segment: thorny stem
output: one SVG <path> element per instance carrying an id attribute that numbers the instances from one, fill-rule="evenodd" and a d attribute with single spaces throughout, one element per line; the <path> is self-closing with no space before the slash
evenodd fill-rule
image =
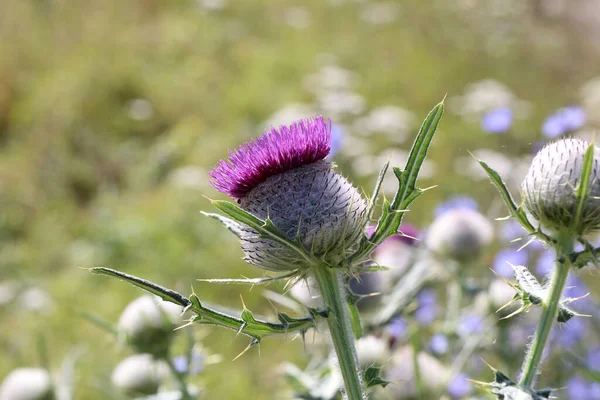
<path id="1" fill-rule="evenodd" d="M 353 333 L 350 322 L 346 302 L 345 289 L 343 285 L 342 272 L 324 265 L 317 265 L 313 269 L 321 293 L 322 299 L 329 313 L 327 319 L 330 332 L 338 360 L 344 382 L 347 396 L 349 400 L 367 400 L 367 397 L 362 377 L 362 373 L 357 358 Z"/>
<path id="2" fill-rule="evenodd" d="M 540 321 L 523 364 L 520 385 L 529 388 L 532 386 L 540 366 L 545 346 L 554 321 L 557 317 L 558 308 L 569 272 L 571 264 L 569 256 L 573 250 L 573 241 L 571 236 L 562 234 L 559 238 L 556 249 L 556 262 L 555 269 L 550 282 L 547 296 L 542 305 L 542 312 Z"/>

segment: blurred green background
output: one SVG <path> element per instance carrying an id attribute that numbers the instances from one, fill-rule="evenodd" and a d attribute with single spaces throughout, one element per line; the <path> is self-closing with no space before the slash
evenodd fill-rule
<path id="1" fill-rule="evenodd" d="M 80 310 L 90 311 L 115 322 L 124 306 L 142 292 L 120 282 L 86 273 L 82 268 L 100 265 L 122 270 L 189 293 L 191 285 L 203 301 L 240 308 L 240 292 L 250 309 L 271 316 L 274 309 L 257 289 L 196 282 L 197 278 L 257 277 L 263 272 L 244 263 L 234 236 L 198 211 L 213 211 L 207 198 L 225 198 L 209 185 L 207 171 L 242 142 L 260 134 L 273 121 L 301 110 L 309 115 L 323 113 L 346 130 L 345 144 L 336 160 L 342 172 L 370 193 L 382 154 L 405 154 L 425 114 L 448 93 L 448 109 L 431 150 L 429 172 L 420 186 L 439 185 L 416 202 L 406 220 L 422 228 L 431 222 L 435 205 L 453 194 L 472 195 L 491 218 L 505 213 L 492 186 L 479 178 L 466 150 L 481 151 L 493 167 L 508 159 L 513 191 L 524 173 L 514 165 L 526 163 L 534 143 L 545 140 L 540 129 L 545 117 L 560 107 L 576 103 L 586 108 L 588 120 L 582 134 L 593 131 L 595 107 L 600 101 L 592 80 L 600 71 L 598 22 L 583 1 L 445 1 L 433 0 L 379 1 L 326 0 L 280 1 L 38 0 L 4 1 L 0 14 L 0 281 L 5 299 L 0 306 L 0 378 L 14 367 L 42 364 L 38 343 L 45 341 L 51 369 L 59 368 L 64 358 L 76 348 L 83 352 L 77 366 L 76 398 L 105 399 L 102 387 L 119 359 L 129 353 L 104 332 L 80 317 Z M 210 398 L 245 398 L 250 391 L 255 400 L 275 398 L 284 385 L 275 375 L 281 360 L 305 363 L 302 340 L 270 339 L 233 362 L 248 342 L 229 331 L 199 327 L 209 352 L 223 355 L 223 362 L 208 367 L 198 378 Z M 375 110 L 390 106 L 409 112 L 402 137 L 389 134 L 365 134 Z M 482 113 L 492 106 L 511 106 L 516 117 L 511 130 L 501 135 L 487 134 L 478 123 Z M 469 100 L 474 83 L 488 80 L 491 95 Z"/>

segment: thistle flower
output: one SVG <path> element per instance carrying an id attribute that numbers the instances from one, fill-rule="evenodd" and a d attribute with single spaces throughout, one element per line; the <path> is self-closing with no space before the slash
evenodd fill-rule
<path id="1" fill-rule="evenodd" d="M 575 222 L 577 203 L 577 190 L 581 177 L 585 153 L 590 144 L 587 140 L 568 138 L 551 143 L 538 152 L 534 159 L 521 187 L 522 195 L 526 209 L 535 218 L 546 228 L 553 231 L 569 229 L 578 234 L 586 234 L 600 229 L 600 186 L 598 161 L 600 157 L 600 148 L 594 146 L 594 157 L 587 196 L 581 212 L 581 218 Z"/>
<path id="2" fill-rule="evenodd" d="M 121 391 L 129 395 L 148 395 L 157 393 L 159 386 L 168 376 L 169 372 L 168 367 L 164 361 L 156 361 L 151 354 L 136 354 L 121 361 L 113 371 L 111 378 L 112 384 Z"/>
<path id="3" fill-rule="evenodd" d="M 144 295 L 133 301 L 125 308 L 120 317 L 117 328 L 121 339 L 135 348 L 138 352 L 159 355 L 164 354 L 170 343 L 174 332 L 174 325 L 178 319 L 182 311 L 182 307 L 163 301 L 152 295 Z"/>
<path id="4" fill-rule="evenodd" d="M 19 368 L 14 370 L 6 376 L 0 387 L 0 400 L 50 400 L 54 398 L 51 380 L 49 373 L 45 369 L 37 368 Z"/>
<path id="5" fill-rule="evenodd" d="M 291 239 L 297 241 L 313 259 L 338 266 L 339 261 L 350 254 L 363 234 L 367 204 L 359 192 L 344 178 L 333 170 L 333 164 L 325 159 L 330 152 L 331 124 L 320 117 L 298 121 L 288 126 L 274 128 L 229 154 L 229 160 L 223 160 L 210 172 L 212 186 L 238 200 L 241 208 L 263 220 L 270 219 L 277 228 Z M 291 249 L 274 241 L 260 237 L 256 231 L 246 226 L 239 229 L 246 261 L 267 270 L 294 270 L 308 267 L 307 262 Z"/>
<path id="6" fill-rule="evenodd" d="M 493 229 L 491 223 L 478 211 L 466 208 L 457 208 L 446 212 L 437 218 L 429 228 L 425 241 L 427 247 L 437 255 L 450 258 L 462 263 L 466 263 L 474 261 L 479 257 L 482 252 L 491 242 L 493 238 Z"/>

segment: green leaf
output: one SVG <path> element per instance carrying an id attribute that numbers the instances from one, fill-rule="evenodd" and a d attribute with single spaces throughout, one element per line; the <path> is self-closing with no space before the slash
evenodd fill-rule
<path id="1" fill-rule="evenodd" d="M 349 301 L 347 303 L 352 330 L 356 339 L 360 339 L 363 335 L 363 328 L 358 309 L 355 302 Z"/>
<path id="2" fill-rule="evenodd" d="M 420 169 L 425 160 L 430 145 L 442 117 L 444 110 L 443 100 L 433 108 L 425 119 L 412 146 L 404 171 L 394 166 L 393 170 L 399 182 L 399 188 L 391 203 L 384 201 L 383 210 L 375 231 L 366 243 L 365 242 L 352 257 L 353 260 L 361 259 L 371 253 L 377 245 L 378 245 L 389 236 L 396 233 L 401 223 L 405 211 L 408 207 L 422 192 L 415 187 Z"/>
<path id="3" fill-rule="evenodd" d="M 517 219 L 529 234 L 537 237 L 548 243 L 554 242 L 551 238 L 532 225 L 523 209 L 517 206 L 506 186 L 499 174 L 486 163 L 483 161 L 478 159 L 473 156 L 486 172 L 492 183 L 499 191 L 502 199 L 509 211 L 511 216 Z"/>
<path id="4" fill-rule="evenodd" d="M 179 293 L 138 277 L 115 270 L 102 267 L 95 267 L 88 270 L 95 274 L 110 276 L 120 279 L 158 296 L 164 300 L 186 307 L 190 306 L 190 301 Z"/>
<path id="5" fill-rule="evenodd" d="M 584 161 L 582 169 L 581 179 L 577 188 L 577 204 L 575 217 L 573 222 L 575 227 L 586 225 L 581 222 L 583 207 L 588 198 L 589 188 L 589 183 L 593 165 L 594 157 L 594 150 L 595 146 L 592 142 L 587 149 L 584 156 Z"/>
<path id="6" fill-rule="evenodd" d="M 367 212 L 367 216 L 366 220 L 369 221 L 371 220 L 375 207 L 385 176 L 390 164 L 390 160 L 388 160 L 383 166 L 380 171 L 369 203 L 369 207 Z"/>
<path id="7" fill-rule="evenodd" d="M 257 231 L 261 237 L 275 241 L 292 249 L 311 264 L 313 261 L 304 250 L 303 248 L 294 241 L 290 240 L 286 235 L 277 229 L 270 219 L 264 221 L 249 213 L 230 202 L 217 200 L 211 200 L 212 204 L 233 219 L 246 225 Z"/>
<path id="8" fill-rule="evenodd" d="M 239 223 L 231 219 L 218 214 L 201 211 L 203 215 L 214 219 L 220 222 L 229 230 L 233 233 L 239 238 L 241 239 L 242 235 L 241 229 Z"/>
<path id="9" fill-rule="evenodd" d="M 382 378 L 381 375 L 382 368 L 375 366 L 371 366 L 366 369 L 365 374 L 365 382 L 367 387 L 374 387 L 379 385 L 385 388 L 390 382 Z"/>

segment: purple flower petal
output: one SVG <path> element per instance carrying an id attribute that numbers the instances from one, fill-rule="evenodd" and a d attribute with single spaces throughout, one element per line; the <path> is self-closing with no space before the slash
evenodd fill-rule
<path id="1" fill-rule="evenodd" d="M 449 343 L 447 337 L 443 334 L 435 334 L 430 340 L 429 346 L 434 353 L 437 354 L 444 354 L 448 351 L 449 345 Z"/>
<path id="2" fill-rule="evenodd" d="M 483 116 L 481 120 L 481 125 L 482 129 L 492 134 L 498 134 L 503 133 L 509 130 L 512 125 L 513 119 L 513 112 L 510 108 L 506 107 L 502 107 L 490 111 Z"/>
<path id="3" fill-rule="evenodd" d="M 277 129 L 273 128 L 258 138 L 242 145 L 234 151 L 230 151 L 228 160 L 221 160 L 217 166 L 210 171 L 211 183 L 216 189 L 234 198 L 240 199 L 258 185 L 270 177 L 323 159 L 329 154 L 331 142 L 331 121 L 326 121 L 321 117 L 316 116 L 311 119 L 303 119 L 295 122 L 288 126 L 281 126 Z"/>

